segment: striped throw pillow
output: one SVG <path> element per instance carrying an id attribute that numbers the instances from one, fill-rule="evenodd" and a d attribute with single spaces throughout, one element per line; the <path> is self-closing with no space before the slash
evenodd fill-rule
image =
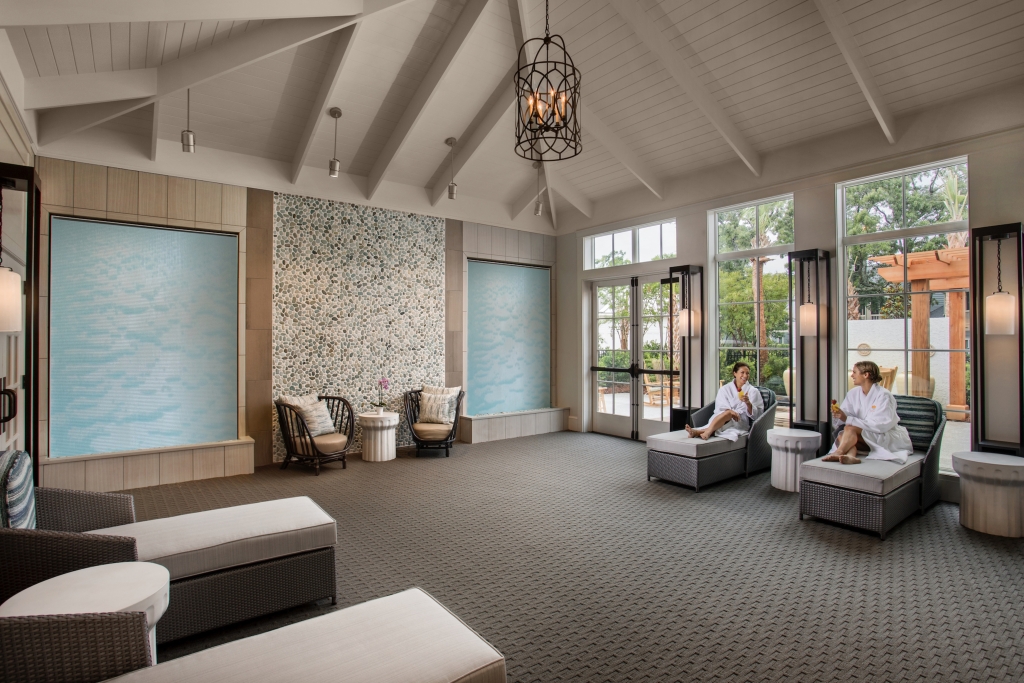
<path id="1" fill-rule="evenodd" d="M 418 422 L 423 423 L 446 424 L 452 424 L 454 419 L 453 410 L 451 407 L 454 401 L 454 397 L 444 394 L 435 394 L 421 393 L 419 404 L 419 415 Z"/>
<path id="2" fill-rule="evenodd" d="M 29 529 L 36 529 L 36 524 L 32 462 L 28 453 L 16 450 L 9 450 L 0 457 L 0 525 L 6 528 Z"/>
<path id="3" fill-rule="evenodd" d="M 335 426 L 329 410 L 325 401 L 319 400 L 313 403 L 304 404 L 296 407 L 296 409 L 304 419 L 309 430 L 311 436 L 316 436 L 333 433 L 335 432 Z"/>
<path id="4" fill-rule="evenodd" d="M 450 400 L 448 406 L 446 419 L 442 424 L 451 424 L 454 422 L 456 407 L 457 409 L 458 395 L 461 390 L 461 386 L 455 387 L 437 387 L 428 385 L 424 385 L 421 392 L 421 404 L 424 396 L 429 395 L 440 395 L 448 397 Z"/>

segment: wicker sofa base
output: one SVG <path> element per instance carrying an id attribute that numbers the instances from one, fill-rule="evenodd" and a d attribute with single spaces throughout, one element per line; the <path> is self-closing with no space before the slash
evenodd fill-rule
<path id="1" fill-rule="evenodd" d="M 652 477 L 692 487 L 698 492 L 701 487 L 746 473 L 746 448 L 700 458 L 695 458 L 649 449 L 647 473 L 648 482 Z"/>
<path id="2" fill-rule="evenodd" d="M 335 602 L 337 593 L 336 582 L 335 546 L 173 581 L 170 585 L 170 603 L 156 630 L 158 643 L 163 643 L 329 597 Z"/>
<path id="3" fill-rule="evenodd" d="M 917 478 L 883 496 L 804 480 L 800 482 L 800 520 L 806 515 L 878 533 L 881 539 L 885 539 L 886 533 L 915 512 L 921 511 L 921 478 Z"/>

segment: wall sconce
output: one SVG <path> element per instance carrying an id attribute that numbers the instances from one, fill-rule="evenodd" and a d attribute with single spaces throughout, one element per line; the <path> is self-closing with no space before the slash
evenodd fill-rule
<path id="1" fill-rule="evenodd" d="M 807 281 L 806 286 L 806 302 L 799 307 L 799 318 L 800 336 L 804 337 L 809 336 L 817 336 L 818 330 L 818 315 L 817 306 L 811 302 L 810 273 L 810 268 L 806 268 Z"/>
<path id="2" fill-rule="evenodd" d="M 661 285 L 674 287 L 669 296 L 669 368 L 660 372 L 669 374 L 668 380 L 670 400 L 670 431 L 680 431 L 689 421 L 692 412 L 703 407 L 705 393 L 705 350 L 702 312 L 704 300 L 704 271 L 700 265 L 671 266 L 668 278 L 661 280 Z"/>
<path id="3" fill-rule="evenodd" d="M 0 186 L 0 332 L 12 333 L 22 331 L 23 312 L 22 307 L 22 280 L 20 275 L 9 268 L 2 268 L 3 192 L 4 187 Z"/>
<path id="4" fill-rule="evenodd" d="M 820 456 L 827 452 L 832 440 L 829 401 L 833 394 L 832 374 L 831 311 L 832 298 L 831 285 L 831 262 L 829 252 L 817 249 L 788 252 L 789 294 L 790 310 L 799 313 L 791 317 L 789 325 L 789 367 L 783 373 L 783 386 L 790 399 L 790 427 L 816 432 L 822 435 Z"/>
<path id="5" fill-rule="evenodd" d="M 985 335 L 1014 335 L 1017 329 L 1016 320 L 1016 297 L 1009 292 L 1003 290 L 1002 281 L 1002 269 L 1001 246 L 1004 239 L 997 239 L 997 291 L 986 297 L 985 306 Z"/>

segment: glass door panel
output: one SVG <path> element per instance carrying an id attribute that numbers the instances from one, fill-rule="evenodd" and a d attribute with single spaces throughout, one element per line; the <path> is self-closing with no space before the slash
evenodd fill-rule
<path id="1" fill-rule="evenodd" d="M 633 295 L 630 279 L 594 285 L 594 338 L 593 393 L 594 431 L 630 438 L 632 430 L 631 408 L 633 383 L 630 370 L 633 363 L 632 303 Z"/>

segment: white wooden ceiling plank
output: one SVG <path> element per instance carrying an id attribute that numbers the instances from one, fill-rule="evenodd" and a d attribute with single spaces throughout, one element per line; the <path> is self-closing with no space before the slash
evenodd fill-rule
<path id="1" fill-rule="evenodd" d="M 89 24 L 76 24 L 68 27 L 76 69 L 76 73 L 82 74 L 87 73 L 95 73 L 96 71 L 92 41 Z"/>
<path id="2" fill-rule="evenodd" d="M 805 3 L 792 4 L 791 0 L 782 3 L 773 3 L 750 12 L 745 5 L 730 14 L 731 22 L 719 26 L 703 35 L 689 28 L 672 42 L 676 45 L 689 44 L 706 68 L 712 70 L 723 61 L 738 59 L 757 51 L 767 44 L 801 33 L 821 22 L 814 14 L 814 10 Z M 680 35 L 673 27 L 663 31 L 667 37 Z"/>
<path id="3" fill-rule="evenodd" d="M 861 111 L 842 114 L 834 118 L 828 118 L 809 124 L 795 124 L 785 130 L 781 129 L 764 136 L 760 141 L 765 149 L 780 149 L 801 141 L 816 137 L 820 137 L 840 130 L 863 125 L 873 120 L 873 113 L 865 106 Z"/>
<path id="4" fill-rule="evenodd" d="M 59 75 L 69 75 L 77 73 L 77 68 L 70 36 L 69 26 L 65 25 L 48 26 L 46 30 Z"/>
<path id="5" fill-rule="evenodd" d="M 757 104 L 747 103 L 733 115 L 738 125 L 747 125 L 760 121 L 784 119 L 796 112 L 812 110 L 821 105 L 837 99 L 853 96 L 859 91 L 859 87 L 852 77 L 841 80 L 831 80 L 825 83 L 805 88 L 800 85 L 795 85 L 792 91 L 783 97 L 769 99 Z"/>
<path id="6" fill-rule="evenodd" d="M 131 22 L 130 27 L 129 58 L 129 69 L 146 68 L 147 47 L 149 36 L 149 22 Z"/>
<path id="7" fill-rule="evenodd" d="M 80 0 L 0 0 L 0 26 L 37 26 L 59 24 L 86 24 L 92 22 L 110 22 L 121 21 L 158 22 L 196 20 L 307 18 L 356 15 L 363 10 L 363 3 L 357 0 L 293 0 L 283 3 L 278 0 L 182 0 L 171 2 L 140 2 L 136 0 L 112 0 L 84 2 Z"/>
<path id="8" fill-rule="evenodd" d="M 184 56 L 193 53 L 197 48 L 202 25 L 201 21 L 186 21 L 184 25 L 181 42 L 179 50 L 179 56 Z"/>
<path id="9" fill-rule="evenodd" d="M 906 93 L 901 93 L 902 99 L 892 101 L 894 110 L 900 112 L 915 111 L 949 99 L 959 98 L 979 90 L 994 88 L 1001 85 L 1018 88 L 1024 87 L 1024 64 L 1012 64 L 997 70 L 988 69 L 984 70 L 968 83 L 954 82 L 936 87 L 933 83 Z"/>
<path id="10" fill-rule="evenodd" d="M 237 20 L 232 23 L 231 28 L 229 32 L 229 37 L 236 37 L 241 34 L 245 32 L 248 24 L 248 20 Z"/>
<path id="11" fill-rule="evenodd" d="M 6 30 L 16 57 L 23 74 L 27 78 L 36 77 L 40 75 L 35 62 L 30 44 L 24 28 L 22 27 L 13 27 Z"/>
<path id="12" fill-rule="evenodd" d="M 678 52 L 656 28 L 647 16 L 630 0 L 610 0 L 616 9 L 636 31 L 643 42 L 654 51 L 684 89 L 727 140 L 751 171 L 756 175 L 760 175 L 761 169 L 760 156 L 726 115 L 718 101 L 714 99 Z"/>
<path id="13" fill-rule="evenodd" d="M 776 60 L 772 63 L 784 64 L 795 60 L 802 56 L 816 51 L 827 45 L 834 44 L 827 28 L 816 15 L 801 20 L 800 30 L 788 31 L 791 27 L 756 37 L 728 52 L 709 60 L 707 67 L 716 78 L 725 78 L 737 71 L 768 60 Z"/>
<path id="14" fill-rule="evenodd" d="M 812 82 L 814 85 L 837 79 L 852 78 L 845 61 L 837 49 L 820 52 L 817 56 L 811 55 L 787 66 L 786 70 L 778 69 L 733 83 L 732 87 L 736 91 L 731 98 L 735 106 L 741 106 L 747 102 L 758 102 L 760 98 L 773 96 L 773 93 L 804 81 Z"/>
<path id="15" fill-rule="evenodd" d="M 772 75 L 802 68 L 814 60 L 828 59 L 840 53 L 823 23 L 812 28 L 814 37 L 799 35 L 780 40 L 752 54 L 726 64 L 718 65 L 714 68 L 715 83 L 708 86 L 713 92 L 717 92 L 722 88 L 732 91 L 741 91 L 745 80 L 770 78 Z"/>
<path id="16" fill-rule="evenodd" d="M 110 23 L 111 49 L 111 62 L 113 71 L 121 71 L 130 69 L 130 24 L 126 22 Z"/>
<path id="17" fill-rule="evenodd" d="M 212 44 L 216 45 L 226 40 L 230 37 L 230 32 L 234 25 L 234 21 L 228 20 L 222 20 L 217 22 L 217 25 L 214 34 Z"/>
<path id="18" fill-rule="evenodd" d="M 848 97 L 822 105 L 810 112 L 801 112 L 789 118 L 767 120 L 753 124 L 745 124 L 744 129 L 751 138 L 756 137 L 760 140 L 770 140 L 772 136 L 789 129 L 802 129 L 812 125 L 819 119 L 833 119 L 855 114 L 868 109 L 859 93 L 854 93 Z"/>
<path id="19" fill-rule="evenodd" d="M 1024 24 L 1024 10 L 1017 12 L 994 16 L 990 15 L 980 16 L 973 15 L 959 22 L 936 28 L 923 35 L 910 38 L 886 49 L 875 51 L 868 60 L 879 73 L 884 73 L 895 66 L 920 61 L 929 61 L 936 53 L 935 46 L 942 48 L 949 44 L 950 50 L 968 43 L 983 45 L 1003 30 Z"/>
<path id="20" fill-rule="evenodd" d="M 1005 71 L 1012 73 L 1024 63 L 1024 51 L 1014 50 L 999 58 L 954 71 L 938 69 L 929 74 L 920 74 L 913 84 L 906 84 L 901 87 L 899 83 L 887 84 L 887 88 L 893 88 L 892 97 L 894 101 L 900 101 L 918 94 L 929 92 L 934 93 L 934 102 L 949 98 L 951 94 L 969 89 L 975 90 L 984 82 L 996 82 L 985 80 L 987 76 Z M 997 80 L 1004 80 L 1007 74 L 1003 73 Z"/>
<path id="21" fill-rule="evenodd" d="M 185 27 L 185 22 L 167 22 L 165 37 L 161 59 L 161 63 L 179 58 Z"/>
<path id="22" fill-rule="evenodd" d="M 146 68 L 154 68 L 160 66 L 163 62 L 164 47 L 166 36 L 168 26 L 166 22 L 150 22 L 147 41 L 146 64 Z"/>
<path id="23" fill-rule="evenodd" d="M 216 33 L 218 22 L 216 21 L 203 21 L 200 28 L 199 35 L 197 39 L 195 51 L 198 51 L 212 45 Z"/>
<path id="24" fill-rule="evenodd" d="M 857 34 L 864 28 L 868 28 L 893 21 L 906 14 L 926 8 L 935 8 L 927 10 L 931 13 L 942 12 L 942 0 L 906 0 L 894 3 L 890 0 L 870 0 L 866 2 L 850 2 L 848 0 L 842 3 L 844 14 Z"/>
<path id="25" fill-rule="evenodd" d="M 709 24 L 716 26 L 723 23 L 720 19 L 723 15 L 736 9 L 746 6 L 746 0 L 722 0 L 718 2 L 697 2 L 680 4 L 666 3 L 659 3 L 661 12 L 647 11 L 661 31 L 670 25 L 684 26 L 688 29 L 703 27 Z"/>
<path id="26" fill-rule="evenodd" d="M 113 70 L 113 63 L 111 37 L 111 26 L 109 23 L 89 24 L 90 37 L 93 53 L 93 61 L 96 72 L 109 72 Z"/>
<path id="27" fill-rule="evenodd" d="M 1007 1 L 991 7 L 978 7 L 979 3 L 972 3 L 955 7 L 936 16 L 930 15 L 912 15 L 905 18 L 906 28 L 899 31 L 901 22 L 896 22 L 892 25 L 887 25 L 874 32 L 868 32 L 858 38 L 870 65 L 874 65 L 876 61 L 885 58 L 884 54 L 878 54 L 887 48 L 898 55 L 918 48 L 927 42 L 952 36 L 959 30 L 967 31 L 979 26 L 1000 21 L 1021 11 L 1018 3 Z"/>
<path id="28" fill-rule="evenodd" d="M 912 80 L 937 68 L 965 68 L 1001 55 L 1009 51 L 1024 51 L 1024 47 L 1021 43 L 1024 38 L 1024 22 L 997 34 L 984 41 L 971 41 L 958 45 L 950 45 L 949 50 L 928 50 L 929 54 L 925 57 L 902 66 L 898 66 L 889 61 L 891 68 L 879 76 L 879 85 L 886 85 L 898 81 L 908 79 Z"/>

